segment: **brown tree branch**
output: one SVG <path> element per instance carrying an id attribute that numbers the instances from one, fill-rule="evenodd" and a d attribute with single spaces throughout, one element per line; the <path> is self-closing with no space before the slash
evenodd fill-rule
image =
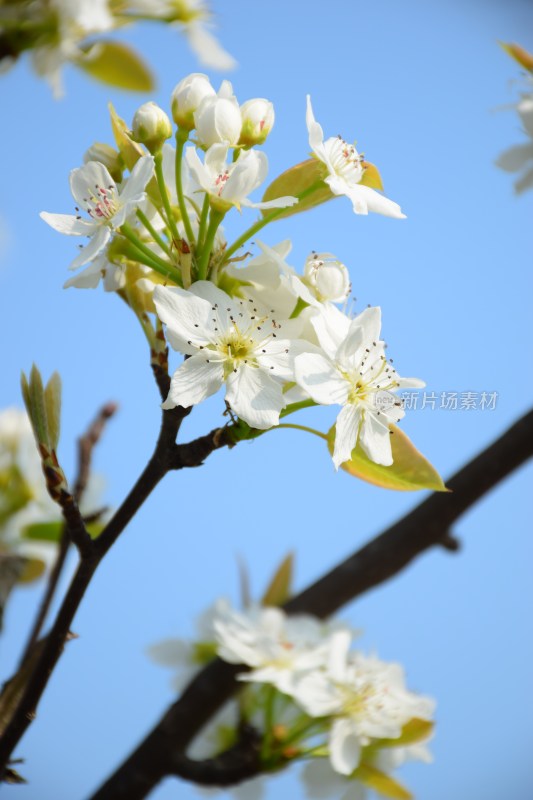
<path id="1" fill-rule="evenodd" d="M 327 617 L 349 601 L 401 571 L 414 558 L 435 545 L 457 550 L 456 543 L 451 534 L 451 526 L 469 508 L 533 454 L 533 411 L 531 411 L 451 478 L 447 483 L 451 493 L 434 493 L 412 511 L 286 604 L 284 609 L 290 613 L 309 613 L 319 617 Z M 143 800 L 164 776 L 173 775 L 202 782 L 202 763 L 210 784 L 227 785 L 227 777 L 231 774 L 231 782 L 236 783 L 259 773 L 258 760 L 253 770 L 254 748 L 246 743 L 241 744 L 238 756 L 234 748 L 216 759 L 197 763 L 192 767 L 190 761 L 184 754 L 189 744 L 215 712 L 240 688 L 234 677 L 245 668 L 215 659 L 198 674 L 139 746 L 94 795 L 90 800 Z M 241 775 L 234 767 L 237 758 L 243 759 Z"/>
<path id="2" fill-rule="evenodd" d="M 90 549 L 80 548 L 80 562 L 57 616 L 15 711 L 0 739 L 0 775 L 4 774 L 12 752 L 34 717 L 37 704 L 60 657 L 75 614 L 100 562 L 161 479 L 170 471 L 200 465 L 209 453 L 220 447 L 234 444 L 228 428 L 217 430 L 188 444 L 176 444 L 176 438 L 183 420 L 191 409 L 178 407 L 163 412 L 161 429 L 153 455 L 133 488 L 99 537 L 91 545 Z"/>

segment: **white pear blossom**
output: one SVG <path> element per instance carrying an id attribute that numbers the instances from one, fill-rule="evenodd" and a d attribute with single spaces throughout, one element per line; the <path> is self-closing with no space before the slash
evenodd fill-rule
<path id="1" fill-rule="evenodd" d="M 272 208 L 282 208 L 294 205 L 298 202 L 297 198 L 289 196 L 280 197 L 266 202 L 253 203 L 247 196 L 265 181 L 268 170 L 268 158 L 263 152 L 251 149 L 241 152 L 237 161 L 227 164 L 229 146 L 225 144 L 214 144 L 206 152 L 203 164 L 196 150 L 192 147 L 187 148 L 185 158 L 192 175 L 204 191 L 210 195 L 212 205 L 225 212 L 235 205 L 239 210 L 241 206 L 261 209 Z"/>
<path id="2" fill-rule="evenodd" d="M 345 195 L 351 200 L 354 212 L 358 214 L 366 214 L 370 211 L 396 218 L 405 218 L 399 205 L 380 194 L 376 190 L 360 184 L 364 171 L 364 157 L 358 153 L 354 145 L 348 143 L 340 137 L 331 137 L 324 141 L 324 134 L 321 126 L 315 119 L 312 108 L 310 97 L 307 95 L 307 109 L 306 118 L 309 135 L 309 143 L 316 158 L 326 166 L 328 174 L 325 180 L 334 195 Z"/>
<path id="3" fill-rule="evenodd" d="M 216 96 L 206 95 L 194 113 L 194 121 L 199 145 L 206 149 L 215 144 L 226 144 L 232 146 L 236 145 L 239 141 L 242 125 L 242 119 L 238 101 L 233 93 L 231 82 L 224 80 Z"/>
<path id="4" fill-rule="evenodd" d="M 70 176 L 71 191 L 78 206 L 88 213 L 90 220 L 83 219 L 80 215 L 70 215 L 41 212 L 40 217 L 57 231 L 69 235 L 90 237 L 90 242 L 72 262 L 69 268 L 74 269 L 92 260 L 102 252 L 110 239 L 113 231 L 122 225 L 146 197 L 144 190 L 153 173 L 154 167 L 153 157 L 148 155 L 140 158 L 135 165 L 129 178 L 124 181 L 119 188 L 104 165 L 98 162 L 90 161 L 83 166 L 71 171 Z"/>
<path id="5" fill-rule="evenodd" d="M 114 27 L 114 20 L 109 8 L 108 0 L 78 0 L 74 2 L 70 0 L 49 0 L 47 5 L 51 11 L 55 13 L 57 20 L 57 37 L 54 41 L 35 48 L 32 54 L 34 67 L 38 73 L 46 78 L 50 84 L 56 98 L 61 97 L 63 93 L 63 89 L 61 77 L 61 69 L 65 62 L 81 57 L 83 53 L 79 46 L 80 42 L 91 34 L 99 33 L 109 30 Z"/>
<path id="6" fill-rule="evenodd" d="M 267 429 L 279 423 L 279 413 L 286 405 L 282 390 L 283 382 L 294 380 L 293 355 L 300 351 L 298 341 L 284 338 L 284 323 L 258 314 L 252 303 L 233 299 L 208 281 L 197 281 L 188 292 L 177 288 L 156 286 L 153 297 L 159 318 L 167 325 L 167 339 L 172 347 L 189 357 L 174 374 L 168 397 L 162 407 L 172 408 L 178 405 L 185 407 L 197 404 L 216 392 L 226 383 L 226 401 L 237 415 L 254 428 Z"/>
<path id="7" fill-rule="evenodd" d="M 206 662 L 215 655 L 216 647 L 216 636 L 214 626 L 214 620 L 225 613 L 230 607 L 229 601 L 225 598 L 218 598 L 209 608 L 204 611 L 196 621 L 196 634 L 195 641 L 183 639 L 169 638 L 150 646 L 146 652 L 151 659 L 162 666 L 170 668 L 176 671 L 172 684 L 175 691 L 181 691 Z"/>
<path id="8" fill-rule="evenodd" d="M 208 67 L 220 70 L 232 70 L 236 65 L 236 61 L 221 45 L 209 30 L 213 26 L 211 20 L 212 15 L 205 0 L 129 0 L 128 6 L 130 10 L 153 18 L 157 17 L 167 20 L 172 20 L 186 37 L 191 48 L 201 63 Z"/>
<path id="9" fill-rule="evenodd" d="M 358 442 L 371 460 L 378 464 L 389 465 L 393 463 L 389 425 L 400 420 L 405 414 L 401 401 L 393 394 L 400 388 L 418 388 L 425 385 L 422 381 L 412 378 L 402 378 L 384 356 L 385 344 L 380 339 L 381 311 L 378 307 L 366 309 L 352 320 L 330 304 L 310 319 L 324 353 L 302 353 L 295 358 L 295 371 L 297 382 L 315 402 L 326 405 L 339 404 L 343 406 L 337 418 L 333 460 L 336 468 L 349 459 L 352 451 Z"/>
<path id="10" fill-rule="evenodd" d="M 333 632 L 342 629 L 350 638 L 353 634 L 339 623 L 327 623 L 308 615 L 287 616 L 281 608 L 253 606 L 243 611 L 227 608 L 215 616 L 213 623 L 217 644 L 217 654 L 228 663 L 245 664 L 253 669 L 238 676 L 241 681 L 266 683 L 289 695 L 293 693 L 295 683 L 302 674 L 318 669 L 325 664 L 329 651 Z"/>
<path id="11" fill-rule="evenodd" d="M 413 718 L 431 720 L 434 710 L 434 703 L 432 699 L 409 692 L 406 688 L 403 670 L 399 664 L 382 662 L 375 657 L 368 657 L 358 652 L 349 653 L 350 636 L 342 631 L 334 634 L 331 642 L 327 669 L 307 673 L 299 681 L 294 692 L 295 699 L 309 715 L 319 717 L 333 714 L 334 718 L 329 737 L 330 762 L 334 770 L 344 775 L 350 775 L 359 765 L 362 749 L 376 739 L 385 738 L 397 738 L 401 735 L 403 726 Z"/>

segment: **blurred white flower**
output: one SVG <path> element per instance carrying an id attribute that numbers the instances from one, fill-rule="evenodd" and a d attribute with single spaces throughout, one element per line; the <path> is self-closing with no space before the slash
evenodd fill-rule
<path id="1" fill-rule="evenodd" d="M 327 670 L 309 672 L 300 679 L 294 693 L 295 698 L 308 714 L 318 717 L 329 715 L 334 716 L 329 738 L 330 761 L 334 770 L 344 775 L 350 775 L 359 765 L 362 749 L 374 739 L 399 737 L 405 724 L 414 718 L 431 720 L 434 710 L 434 701 L 429 698 L 414 694 L 406 690 L 403 670 L 400 665 L 383 662 L 374 657 L 368 657 L 357 652 L 349 653 L 350 637 L 346 632 L 339 632 L 332 637 Z"/>
<path id="2" fill-rule="evenodd" d="M 214 618 L 213 625 L 216 636 L 218 656 L 230 663 L 245 664 L 253 669 L 238 676 L 240 680 L 270 684 L 280 691 L 291 695 L 295 682 L 302 673 L 322 667 L 327 661 L 332 633 L 342 628 L 351 637 L 350 632 L 339 623 L 327 623 L 309 615 L 287 616 L 281 608 L 253 606 L 243 611 L 227 608 Z"/>

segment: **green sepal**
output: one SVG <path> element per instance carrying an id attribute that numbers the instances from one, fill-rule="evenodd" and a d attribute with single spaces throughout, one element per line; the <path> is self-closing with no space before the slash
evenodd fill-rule
<path id="1" fill-rule="evenodd" d="M 281 606 L 290 598 L 292 583 L 294 558 L 292 553 L 289 553 L 283 560 L 277 569 L 261 599 L 261 605 L 266 606 Z"/>
<path id="2" fill-rule="evenodd" d="M 425 489 L 436 491 L 448 491 L 439 474 L 426 458 L 417 450 L 409 438 L 396 425 L 390 425 L 393 464 L 389 466 L 383 466 L 371 461 L 358 443 L 352 452 L 350 460 L 340 465 L 342 469 L 352 475 L 380 487 L 400 491 L 413 491 Z M 327 436 L 328 450 L 333 454 L 335 439 L 335 425 L 329 431 Z"/>
<path id="3" fill-rule="evenodd" d="M 92 77 L 106 84 L 130 91 L 148 92 L 154 89 L 154 79 L 147 65 L 135 51 L 123 43 L 109 40 L 99 40 L 98 42 L 82 47 L 83 55 L 75 60 L 74 63 Z"/>

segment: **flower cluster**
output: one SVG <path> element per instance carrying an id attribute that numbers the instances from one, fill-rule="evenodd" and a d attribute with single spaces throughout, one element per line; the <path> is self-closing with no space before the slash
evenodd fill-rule
<path id="1" fill-rule="evenodd" d="M 205 0 L 124 0 L 119 3 L 108 0 L 11 0 L 0 7 L 0 39 L 2 58 L 14 60 L 25 51 L 31 51 L 33 66 L 36 72 L 48 81 L 56 97 L 63 95 L 61 70 L 65 63 L 70 62 L 105 82 L 115 82 L 123 88 L 145 90 L 150 87 L 150 76 L 139 56 L 123 44 L 102 39 L 100 35 L 138 21 L 156 21 L 177 27 L 184 35 L 201 63 L 211 68 L 227 70 L 235 67 L 235 61 L 221 46 L 210 31 L 212 15 Z"/>
<path id="2" fill-rule="evenodd" d="M 396 390 L 424 386 L 420 380 L 401 378 L 384 353 L 380 308 L 369 308 L 354 316 L 345 309 L 351 286 L 347 268 L 332 252 L 311 252 L 300 273 L 288 263 L 290 240 L 272 246 L 255 239 L 260 252 L 253 257 L 243 249 L 252 236 L 275 219 L 301 212 L 342 194 L 350 198 L 355 214 L 377 213 L 402 218 L 401 208 L 376 190 L 382 186 L 377 169 L 340 138 L 326 139 L 307 99 L 307 128 L 313 157 L 282 174 L 269 185 L 260 201 L 249 196 L 266 181 L 269 160 L 261 149 L 274 125 L 273 104 L 261 97 L 240 104 L 226 79 L 216 92 L 206 75 L 194 73 L 178 83 L 170 98 L 175 129 L 175 147 L 169 141 L 174 131 L 170 117 L 154 103 L 145 103 L 135 114 L 130 128 L 112 111 L 112 124 L 118 149 L 98 143 L 87 152 L 84 166 L 73 170 L 69 179 L 76 204 L 76 215 L 42 213 L 43 219 L 59 232 L 90 238 L 71 264 L 71 269 L 90 264 L 67 282 L 66 286 L 95 287 L 102 277 L 107 291 L 118 291 L 138 315 L 153 349 L 163 323 L 170 346 L 186 357 L 173 376 L 164 409 L 198 404 L 224 387 L 226 405 L 240 423 L 236 437 L 247 438 L 280 424 L 280 418 L 308 406 L 341 405 L 331 446 L 335 468 L 348 461 L 357 445 L 366 458 L 381 466 L 392 466 L 391 426 L 405 414 Z M 221 223 L 232 209 L 258 208 L 262 215 L 234 243 L 226 243 Z M 155 324 L 147 322 L 147 314 L 154 314 Z"/>
<path id="3" fill-rule="evenodd" d="M 243 611 L 235 610 L 226 600 L 218 600 L 201 620 L 201 641 L 193 644 L 171 639 L 150 648 L 150 655 L 159 663 L 179 669 L 178 688 L 205 661 L 215 655 L 232 664 L 241 664 L 248 668 L 237 676 L 247 687 L 240 702 L 241 720 L 257 727 L 262 737 L 261 759 L 263 771 L 273 770 L 291 760 L 317 758 L 304 769 L 304 781 L 312 787 L 311 796 L 316 796 L 317 785 L 330 789 L 348 789 L 346 797 L 359 797 L 365 785 L 387 794 L 386 788 L 405 792 L 389 773 L 409 758 L 431 760 L 426 745 L 432 731 L 433 701 L 406 689 L 403 670 L 398 664 L 386 663 L 351 648 L 355 633 L 340 623 L 323 622 L 309 615 L 287 616 L 280 608 L 252 606 Z M 388 796 L 408 796 L 399 793 Z"/>

